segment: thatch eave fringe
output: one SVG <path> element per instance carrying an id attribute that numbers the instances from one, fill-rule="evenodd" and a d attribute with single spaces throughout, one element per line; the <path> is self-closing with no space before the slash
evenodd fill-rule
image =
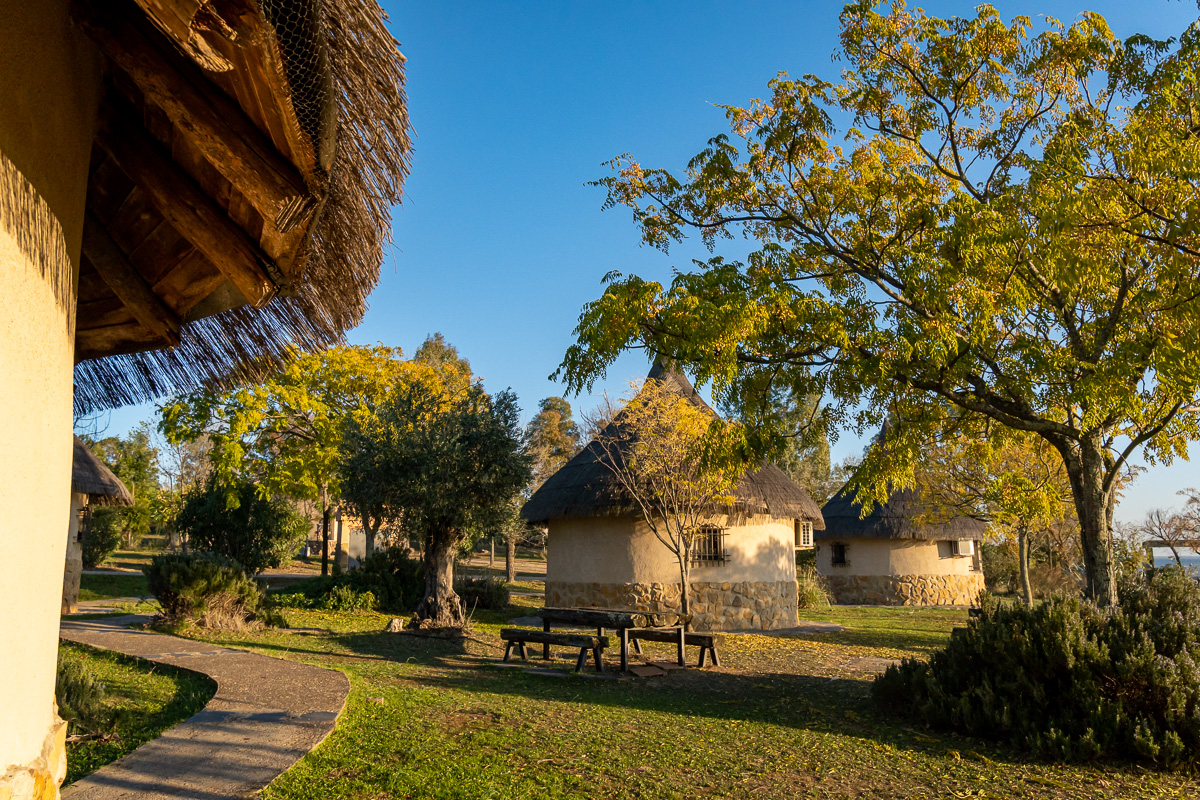
<path id="1" fill-rule="evenodd" d="M 100 459 L 96 457 L 78 437 L 74 437 L 73 446 L 72 481 L 72 492 L 87 494 L 91 505 L 130 506 L 135 502 L 133 496 L 119 479 Z"/>
<path id="2" fill-rule="evenodd" d="M 332 89 L 337 123 L 310 129 L 319 136 L 336 129 L 323 201 L 302 255 L 303 271 L 280 296 L 262 309 L 243 307 L 184 324 L 178 347 L 114 355 L 75 365 L 75 411 L 80 414 L 154 399 L 173 392 L 259 380 L 296 352 L 319 350 L 344 342 L 343 333 L 360 322 L 368 307 L 367 298 L 377 283 L 385 247 L 391 242 L 391 208 L 401 201 L 402 187 L 410 167 L 411 138 L 404 84 L 404 59 L 376 0 L 322 0 L 318 34 L 325 38 L 295 58 L 309 58 L 314 49 L 323 51 L 328 80 L 311 90 L 324 96 Z M 293 96 L 299 107 L 314 99 Z M 284 0 L 309 7 L 313 0 Z M 313 142 L 319 153 L 324 142 Z"/>

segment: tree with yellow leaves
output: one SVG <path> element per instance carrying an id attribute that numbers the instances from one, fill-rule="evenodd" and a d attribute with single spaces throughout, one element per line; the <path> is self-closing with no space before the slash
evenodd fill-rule
<path id="1" fill-rule="evenodd" d="M 697 540 L 706 521 L 721 507 L 733 503 L 733 490 L 745 466 L 734 454 L 741 439 L 740 425 L 723 421 L 699 401 L 681 395 L 669 379 L 669 371 L 664 379 L 650 377 L 639 387 L 634 384 L 635 393 L 613 420 L 598 433 L 595 440 L 603 455 L 600 460 L 635 505 L 648 528 L 677 561 L 681 580 L 681 612 L 690 615 L 691 567 Z"/>

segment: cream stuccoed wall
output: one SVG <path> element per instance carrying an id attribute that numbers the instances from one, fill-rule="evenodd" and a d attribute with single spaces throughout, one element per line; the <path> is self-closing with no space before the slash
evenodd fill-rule
<path id="1" fill-rule="evenodd" d="M 0 637 L 5 653 L 0 670 L 0 797 L 55 797 L 65 764 L 61 742 L 64 730 L 56 715 L 53 701 L 59 616 L 70 503 L 73 350 L 75 295 L 89 158 L 100 85 L 100 62 L 90 42 L 68 21 L 68 0 L 38 0 L 34 2 L 0 2 L 0 297 L 4 298 L 0 326 L 0 504 L 5 510 L 0 528 L 0 548 L 9 567 L 0 583 Z"/>
<path id="2" fill-rule="evenodd" d="M 905 539 L 848 538 L 841 540 L 823 539 L 816 543 L 816 561 L 819 572 L 826 575 L 868 576 L 907 575 L 966 575 L 972 572 L 976 557 L 947 555 L 947 545 L 936 542 Z M 846 555 L 848 564 L 838 567 L 831 563 L 832 545 L 837 540 L 847 545 Z"/>
<path id="3" fill-rule="evenodd" d="M 642 521 L 631 518 L 593 517 L 550 520 L 549 527 L 546 582 L 619 584 L 679 583 L 679 566 L 675 556 Z M 691 579 L 696 582 L 782 582 L 795 580 L 794 532 L 793 521 L 760 516 L 742 520 L 714 519 L 714 523 L 727 527 L 725 564 L 691 568 Z"/>

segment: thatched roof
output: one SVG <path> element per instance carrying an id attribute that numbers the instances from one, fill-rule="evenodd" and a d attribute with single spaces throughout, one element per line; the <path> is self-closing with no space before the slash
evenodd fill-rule
<path id="1" fill-rule="evenodd" d="M 79 438 L 75 436 L 73 450 L 72 483 L 72 492 L 87 494 L 91 504 L 129 506 L 134 502 L 132 495 L 116 475 L 98 458 L 89 449 Z"/>
<path id="2" fill-rule="evenodd" d="M 321 349 L 341 341 L 342 333 L 362 320 L 391 232 L 390 208 L 398 202 L 409 165 L 410 135 L 404 87 L 404 60 L 376 0 L 79 0 L 72 13 L 108 63 L 89 180 L 78 295 L 75 400 L 78 413 L 140 401 L 213 382 L 231 383 L 262 378 L 296 351 Z"/>
<path id="3" fill-rule="evenodd" d="M 537 525 L 551 519 L 606 516 L 630 516 L 640 513 L 639 508 L 605 464 L 606 454 L 594 438 L 585 448 L 545 482 L 521 509 L 522 518 Z M 820 509 L 808 494 L 775 465 L 767 464 L 761 468 L 742 477 L 734 489 L 735 502 L 732 508 L 721 510 L 734 513 L 767 514 L 775 517 L 810 520 L 816 530 L 823 527 Z M 705 403 L 685 376 L 676 369 L 664 366 L 660 361 L 655 363 L 647 379 L 657 381 L 715 416 L 715 412 Z M 600 435 L 612 437 L 614 427 L 623 424 L 620 412 Z"/>
<path id="4" fill-rule="evenodd" d="M 904 489 L 893 492 L 886 503 L 877 505 L 865 518 L 861 517 L 862 504 L 855 500 L 855 492 L 848 483 L 841 491 L 826 503 L 822 509 L 826 527 L 816 538 L 826 540 L 858 538 L 907 539 L 929 540 L 982 539 L 987 529 L 986 523 L 968 516 L 955 516 L 948 519 L 931 511 L 921 502 L 919 492 L 914 489 Z"/>

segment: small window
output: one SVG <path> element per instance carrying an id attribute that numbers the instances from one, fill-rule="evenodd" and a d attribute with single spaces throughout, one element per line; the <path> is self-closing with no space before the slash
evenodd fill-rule
<path id="1" fill-rule="evenodd" d="M 795 520 L 795 548 L 800 549 L 809 548 L 813 546 L 813 529 L 811 521 Z"/>
<path id="2" fill-rule="evenodd" d="M 696 566 L 712 566 L 726 563 L 727 559 L 725 545 L 726 530 L 716 526 L 706 525 L 700 527 L 693 542 L 691 563 Z"/>
<path id="3" fill-rule="evenodd" d="M 833 566 L 848 566 L 849 562 L 847 553 L 848 549 L 847 545 L 843 543 L 833 543 L 831 546 L 831 562 Z"/>

